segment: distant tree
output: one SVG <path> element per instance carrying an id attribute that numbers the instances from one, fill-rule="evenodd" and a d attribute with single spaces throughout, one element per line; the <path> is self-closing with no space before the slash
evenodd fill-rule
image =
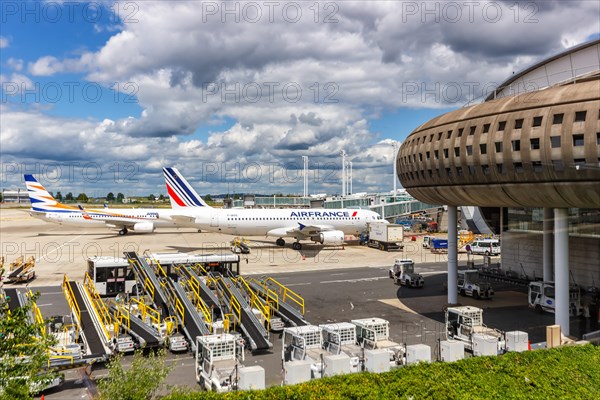
<path id="1" fill-rule="evenodd" d="M 59 201 L 62 201 L 63 199 L 62 193 L 59 190 L 56 194 L 55 199 Z"/>
<path id="2" fill-rule="evenodd" d="M 113 193 L 114 192 L 109 192 L 106 197 L 106 201 L 109 202 L 113 202 L 115 201 L 115 197 Z"/>
<path id="3" fill-rule="evenodd" d="M 4 201 L 3 200 L 3 195 L 1 191 L 0 193 L 0 202 Z"/>
<path id="4" fill-rule="evenodd" d="M 149 199 L 147 200 L 153 201 L 157 198 L 152 194 L 150 194 L 147 198 Z"/>
<path id="5" fill-rule="evenodd" d="M 9 311 L 8 299 L 0 299 L 0 356 L 1 360 L 0 365 L 0 399 L 17 399 L 32 398 L 31 388 L 38 387 L 43 387 L 51 381 L 57 374 L 44 369 L 48 362 L 48 348 L 56 344 L 55 336 L 44 334 L 46 328 L 45 323 L 30 323 L 29 319 L 31 311 L 39 293 L 32 296 L 28 296 L 25 305 Z"/>
<path id="6" fill-rule="evenodd" d="M 123 194 L 119 192 L 120 193 L 118 193 L 116 198 L 117 202 L 123 202 L 124 198 L 125 198 L 124 194 Z"/>
<path id="7" fill-rule="evenodd" d="M 74 199 L 72 192 L 68 192 L 65 196 L 65 200 L 68 201 L 73 201 Z"/>
<path id="8" fill-rule="evenodd" d="M 210 194 L 207 194 L 204 198 L 205 201 L 208 202 L 213 202 L 213 200 Z"/>
<path id="9" fill-rule="evenodd" d="M 234 194 L 234 200 L 236 200 L 240 199 L 240 195 L 238 194 Z"/>
<path id="10" fill-rule="evenodd" d="M 165 199 L 164 195 L 162 194 L 160 194 L 158 198 L 159 201 L 164 201 Z"/>
<path id="11" fill-rule="evenodd" d="M 144 357 L 142 350 L 137 350 L 134 355 L 131 367 L 124 371 L 122 363 L 122 355 L 118 355 L 111 360 L 107 365 L 108 372 L 107 377 L 98 382 L 99 400 L 126 399 L 152 399 L 163 383 L 168 374 L 174 369 L 174 363 L 166 364 L 165 349 L 160 349 L 156 353 L 150 352 L 148 356 Z"/>
<path id="12" fill-rule="evenodd" d="M 84 193 L 80 193 L 77 198 L 77 202 L 87 203 L 89 200 L 88 196 Z"/>

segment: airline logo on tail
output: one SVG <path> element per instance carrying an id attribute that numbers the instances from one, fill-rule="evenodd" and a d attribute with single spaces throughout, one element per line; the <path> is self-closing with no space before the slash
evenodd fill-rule
<path id="1" fill-rule="evenodd" d="M 163 172 L 165 177 L 168 194 L 173 208 L 192 207 L 209 207 L 179 172 L 176 168 L 163 168 Z"/>
<path id="2" fill-rule="evenodd" d="M 64 205 L 56 201 L 52 195 L 37 181 L 33 175 L 25 174 L 24 177 L 29 197 L 33 211 L 48 212 L 71 212 L 75 210 L 75 208 Z"/>

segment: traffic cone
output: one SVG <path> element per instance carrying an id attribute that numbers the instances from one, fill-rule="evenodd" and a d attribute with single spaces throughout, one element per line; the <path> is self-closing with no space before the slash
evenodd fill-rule
<path id="1" fill-rule="evenodd" d="M 531 349 L 531 345 L 529 339 L 528 341 L 528 351 L 532 350 Z"/>
<path id="2" fill-rule="evenodd" d="M 44 400 L 45 399 L 44 394 L 42 394 L 40 400 Z"/>

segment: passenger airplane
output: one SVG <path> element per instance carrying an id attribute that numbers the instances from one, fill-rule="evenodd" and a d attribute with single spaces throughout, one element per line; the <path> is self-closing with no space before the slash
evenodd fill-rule
<path id="1" fill-rule="evenodd" d="M 173 210 L 172 218 L 183 226 L 192 226 L 203 230 L 238 235 L 279 237 L 275 243 L 279 246 L 285 246 L 284 237 L 293 237 L 295 241 L 292 245 L 292 249 L 299 250 L 303 247 L 299 240 L 309 240 L 328 245 L 341 245 L 344 241 L 345 234 L 357 235 L 366 230 L 368 223 L 385 221 L 378 214 L 370 210 L 352 209 L 220 209 L 208 206 L 179 172 L 176 168 L 163 168 L 167 189 Z"/>
<path id="2" fill-rule="evenodd" d="M 119 235 L 126 235 L 130 229 L 137 233 L 152 233 L 156 227 L 173 227 L 177 226 L 169 215 L 173 210 L 145 209 L 109 209 L 105 206 L 100 209 L 84 209 L 80 206 L 76 207 L 63 204 L 54 199 L 52 195 L 30 174 L 24 175 L 31 204 L 30 214 L 35 217 L 47 221 L 63 225 L 84 226 L 104 226 L 119 230 Z"/>

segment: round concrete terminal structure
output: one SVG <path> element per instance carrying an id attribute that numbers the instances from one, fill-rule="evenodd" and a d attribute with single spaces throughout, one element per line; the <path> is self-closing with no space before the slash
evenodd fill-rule
<path id="1" fill-rule="evenodd" d="M 600 39 L 567 50 L 540 62 L 508 79 L 482 103 L 453 111 L 430 120 L 414 130 L 402 144 L 396 158 L 398 178 L 410 195 L 423 202 L 448 206 L 448 304 L 457 304 L 457 206 L 480 206 L 486 219 L 494 225 L 494 232 L 502 235 L 501 267 L 507 271 L 522 271 L 522 275 L 553 282 L 555 290 L 555 320 L 565 335 L 569 335 L 569 311 L 570 281 L 582 283 L 600 282 Z"/>
<path id="2" fill-rule="evenodd" d="M 600 73 L 596 72 L 574 82 L 534 92 L 505 97 L 448 113 L 433 119 L 414 130 L 403 143 L 397 157 L 398 176 L 404 188 L 417 199 L 432 204 L 525 207 L 565 207 L 594 208 L 600 206 Z"/>

